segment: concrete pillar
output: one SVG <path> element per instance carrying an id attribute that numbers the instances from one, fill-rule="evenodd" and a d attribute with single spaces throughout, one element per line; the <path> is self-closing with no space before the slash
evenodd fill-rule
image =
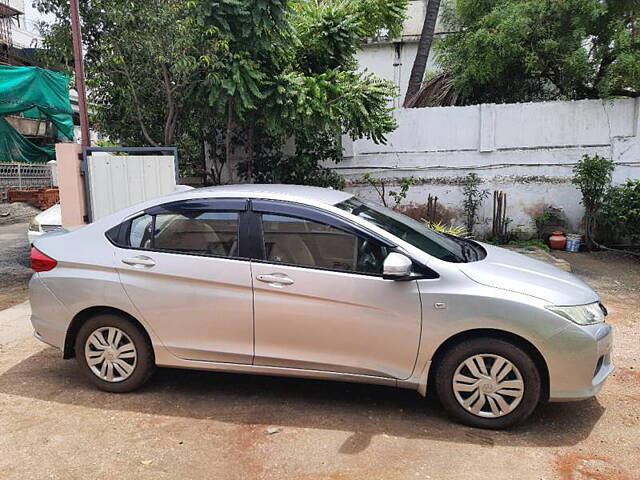
<path id="1" fill-rule="evenodd" d="M 51 176 L 51 186 L 56 187 L 58 186 L 58 180 L 57 161 L 53 160 L 46 163 L 50 166 Z"/>
<path id="2" fill-rule="evenodd" d="M 492 152 L 496 150 L 495 143 L 495 136 L 496 132 L 495 128 L 496 118 L 496 104 L 482 104 L 479 106 L 480 112 L 480 139 L 479 152 Z"/>
<path id="3" fill-rule="evenodd" d="M 79 144 L 73 143 L 59 143 L 55 145 L 56 151 L 56 155 L 62 219 L 62 224 L 65 228 L 78 226 L 85 224 L 86 212 L 86 205 L 84 185 L 84 180 L 81 174 L 81 156 L 82 148 Z"/>
<path id="4" fill-rule="evenodd" d="M 635 98 L 634 121 L 634 136 L 639 137 L 640 137 L 640 97 Z"/>

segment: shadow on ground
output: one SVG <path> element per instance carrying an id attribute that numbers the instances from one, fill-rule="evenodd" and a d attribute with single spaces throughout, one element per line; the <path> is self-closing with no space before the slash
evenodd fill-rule
<path id="1" fill-rule="evenodd" d="M 67 405 L 81 406 L 101 410 L 111 410 L 199 419 L 209 419 L 239 425 L 273 425 L 352 432 L 340 449 L 340 453 L 355 453 L 365 450 L 374 436 L 384 434 L 397 437 L 423 439 L 491 446 L 496 445 L 523 446 L 573 446 L 587 437 L 604 412 L 604 408 L 594 399 L 579 403 L 542 405 L 527 424 L 510 431 L 498 432 L 474 429 L 451 423 L 435 400 L 422 398 L 414 391 L 358 384 L 167 369 L 159 369 L 150 382 L 139 391 L 128 394 L 111 394 L 99 391 L 81 377 L 74 361 L 63 361 L 55 348 L 45 348 L 11 368 L 0 376 L 0 393 Z"/>

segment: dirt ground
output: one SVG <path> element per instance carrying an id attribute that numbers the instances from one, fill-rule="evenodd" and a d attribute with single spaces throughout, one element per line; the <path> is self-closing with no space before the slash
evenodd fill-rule
<path id="1" fill-rule="evenodd" d="M 483 431 L 450 423 L 435 400 L 425 400 L 415 392 L 375 386 L 162 369 L 142 391 L 124 395 L 98 392 L 79 376 L 74 361 L 62 361 L 58 351 L 29 338 L 0 346 L 0 479 L 56 479 L 113 478 L 170 479 L 485 479 L 640 480 L 640 261 L 612 254 L 562 254 L 580 275 L 598 290 L 611 313 L 608 319 L 616 328 L 615 359 L 618 369 L 597 398 L 580 403 L 542 405 L 527 424 L 507 432 Z M 6 249 L 0 253 L 5 261 Z"/>
<path id="2" fill-rule="evenodd" d="M 29 246 L 27 236 L 28 223 L 16 223 L 0 225 L 0 310 L 16 305 L 25 301 L 28 295 L 27 286 L 31 273 L 29 255 Z"/>

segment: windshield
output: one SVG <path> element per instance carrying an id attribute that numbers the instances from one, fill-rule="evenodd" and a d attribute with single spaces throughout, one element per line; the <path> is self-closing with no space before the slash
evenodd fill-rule
<path id="1" fill-rule="evenodd" d="M 336 206 L 373 224 L 432 256 L 448 262 L 461 263 L 479 260 L 486 255 L 483 248 L 474 242 L 454 236 L 438 233 L 424 224 L 388 208 L 378 204 L 353 197 L 336 205 Z"/>

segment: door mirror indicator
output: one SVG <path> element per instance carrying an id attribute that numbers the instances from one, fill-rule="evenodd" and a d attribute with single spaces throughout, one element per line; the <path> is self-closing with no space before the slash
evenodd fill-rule
<path id="1" fill-rule="evenodd" d="M 411 259 L 404 255 L 396 252 L 391 252 L 386 258 L 383 265 L 383 279 L 401 280 L 410 278 L 413 271 L 413 263 Z"/>

